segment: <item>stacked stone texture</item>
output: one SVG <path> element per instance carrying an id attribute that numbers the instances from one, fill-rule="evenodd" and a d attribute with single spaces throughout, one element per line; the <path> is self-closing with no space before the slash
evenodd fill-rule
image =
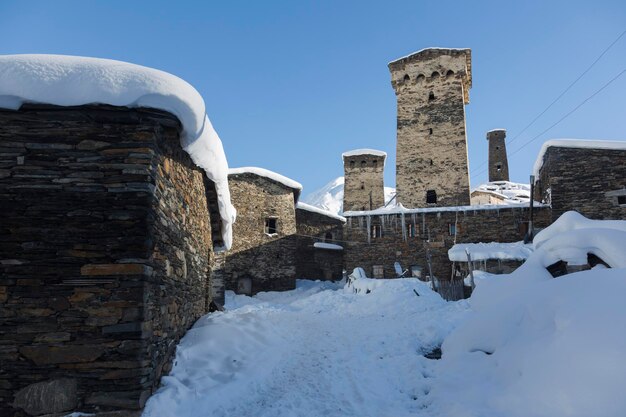
<path id="1" fill-rule="evenodd" d="M 397 97 L 397 128 L 396 183 L 397 201 L 410 208 L 433 206 L 451 206 L 470 205 L 470 195 L 464 105 L 469 102 L 469 90 L 471 83 L 470 50 L 428 49 L 389 63 L 393 87 Z M 427 190 L 434 190 L 437 196 L 436 204 L 427 204 Z"/>
<path id="2" fill-rule="evenodd" d="M 502 129 L 494 130 L 488 132 L 486 137 L 489 143 L 489 153 L 488 158 L 489 170 L 489 182 L 498 181 L 509 181 L 509 173 L 505 139 L 506 137 L 506 131 Z"/>
<path id="3" fill-rule="evenodd" d="M 626 196 L 626 150 L 555 147 L 548 147 L 544 155 L 543 164 L 540 170 L 535 190 L 535 200 L 542 201 L 552 206 L 552 219 L 555 220 L 566 211 L 575 210 L 589 218 L 596 219 L 626 219 L 626 206 L 618 204 L 618 194 Z"/>
<path id="4" fill-rule="evenodd" d="M 384 176 L 385 156 L 379 155 L 364 154 L 358 155 L 347 156 L 343 158 L 344 168 L 344 191 L 343 210 L 348 211 L 353 210 L 358 211 L 375 209 L 384 206 Z"/>
<path id="5" fill-rule="evenodd" d="M 340 280 L 343 276 L 343 250 L 318 248 L 313 247 L 316 242 L 324 242 L 342 246 L 344 221 L 321 214 L 298 208 L 296 212 L 297 233 L 296 274 L 299 279 L 328 280 Z"/>
<path id="6" fill-rule="evenodd" d="M 238 291 L 239 279 L 250 279 L 252 283 L 251 294 L 263 291 L 281 291 L 295 288 L 296 268 L 296 236 L 295 201 L 298 191 L 271 179 L 251 173 L 229 175 L 229 184 L 231 200 L 237 211 L 237 220 L 233 227 L 233 244 L 230 250 L 217 256 L 216 269 L 213 276 L 224 281 L 225 290 Z M 277 234 L 265 234 L 265 220 L 274 217 L 277 221 Z"/>
<path id="7" fill-rule="evenodd" d="M 346 269 L 349 273 L 357 266 L 364 268 L 368 276 L 374 276 L 373 265 L 383 265 L 385 278 L 393 278 L 397 276 L 394 267 L 394 262 L 399 262 L 404 270 L 414 265 L 422 267 L 422 278 L 428 273 L 427 256 L 427 249 L 430 251 L 434 276 L 445 281 L 451 278 L 452 264 L 449 260 L 447 251 L 456 243 L 497 242 L 512 242 L 522 240 L 526 231 L 525 224 L 529 218 L 529 208 L 506 207 L 495 209 L 483 209 L 458 211 L 454 208 L 415 214 L 371 215 L 368 223 L 367 216 L 347 216 L 348 220 L 344 230 L 345 250 L 344 256 Z M 535 227 L 542 228 L 550 224 L 550 211 L 548 207 L 535 208 Z M 368 242 L 368 234 L 373 226 L 382 226 L 382 236 L 377 238 L 371 237 Z M 407 236 L 410 225 L 415 226 L 416 237 Z M 456 224 L 457 233 L 456 240 L 450 233 L 450 226 Z M 406 238 L 405 240 L 402 225 L 404 221 Z"/>
<path id="8" fill-rule="evenodd" d="M 0 415 L 11 415 L 56 413 L 71 410 L 96 411 L 120 409 L 140 409 L 169 367 L 178 340 L 200 315 L 206 312 L 209 294 L 208 272 L 212 256 L 210 208 L 217 202 L 206 202 L 206 188 L 212 186 L 179 145 L 181 125 L 173 115 L 162 111 L 101 106 L 62 107 L 30 105 L 16 111 L 0 111 L 0 274 Z"/>

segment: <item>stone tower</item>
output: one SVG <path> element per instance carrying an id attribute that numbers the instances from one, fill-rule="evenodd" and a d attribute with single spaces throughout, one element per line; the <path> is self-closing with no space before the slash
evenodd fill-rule
<path id="1" fill-rule="evenodd" d="M 489 182 L 496 181 L 509 181 L 509 174 L 505 140 L 506 134 L 506 129 L 495 129 L 488 132 L 487 133 L 486 137 L 489 143 L 489 154 L 488 158 L 489 170 Z"/>
<path id="2" fill-rule="evenodd" d="M 360 149 L 343 153 L 344 173 L 344 188 L 343 211 L 358 211 L 375 209 L 384 206 L 384 182 L 383 175 L 386 156 L 385 152 L 369 149 Z"/>
<path id="3" fill-rule="evenodd" d="M 464 105 L 469 103 L 469 90 L 471 86 L 471 49 L 448 49 L 428 48 L 389 63 L 392 82 L 397 98 L 397 134 L 396 183 L 397 201 L 410 208 L 437 206 L 470 205 L 470 194 Z"/>

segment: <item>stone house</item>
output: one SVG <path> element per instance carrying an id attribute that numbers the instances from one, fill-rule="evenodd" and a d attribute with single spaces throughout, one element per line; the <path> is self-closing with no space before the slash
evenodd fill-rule
<path id="1" fill-rule="evenodd" d="M 626 141 L 568 140 L 560 139 L 545 142 L 535 162 L 534 170 L 536 182 L 535 199 L 551 206 L 553 222 L 566 211 L 574 210 L 591 219 L 626 219 Z"/>
<path id="2" fill-rule="evenodd" d="M 299 202 L 296 207 L 297 246 L 296 251 L 296 276 L 300 279 L 307 279 L 340 280 L 343 276 L 343 228 L 346 222 L 345 218 L 330 212 Z"/>
<path id="3" fill-rule="evenodd" d="M 216 280 L 223 279 L 223 288 L 242 294 L 252 295 L 262 291 L 281 291 L 295 288 L 296 272 L 296 205 L 302 188 L 300 184 L 279 174 L 261 168 L 251 167 L 230 169 L 229 174 L 229 187 L 233 204 L 237 210 L 237 221 L 233 227 L 233 244 L 230 250 L 218 257 L 214 276 Z"/>
<path id="4" fill-rule="evenodd" d="M 141 408 L 170 366 L 177 342 L 199 317 L 209 311 L 211 299 L 209 270 L 215 256 L 214 248 L 223 246 L 219 208 L 214 185 L 180 146 L 182 125 L 176 116 L 162 110 L 94 105 L 70 107 L 43 105 L 23 105 L 18 111 L 0 110 L 0 209 L 3 213 L 0 234 L 0 415 L 13 415 L 19 409 L 31 416 L 77 409 L 88 411 Z"/>
<path id="5" fill-rule="evenodd" d="M 122 62 L 90 58 L 42 55 L 0 56 L 0 291 L 0 416 L 59 415 L 71 411 L 139 410 L 158 385 L 162 375 L 168 372 L 178 340 L 209 307 L 212 300 L 210 274 L 216 251 L 230 246 L 233 213 L 228 196 L 226 163 L 221 141 L 208 121 L 201 96 L 192 86 L 170 74 Z"/>

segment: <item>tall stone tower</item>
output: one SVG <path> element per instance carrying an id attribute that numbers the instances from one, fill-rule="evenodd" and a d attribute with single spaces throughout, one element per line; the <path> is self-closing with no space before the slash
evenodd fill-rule
<path id="1" fill-rule="evenodd" d="M 384 206 L 384 180 L 383 175 L 386 156 L 385 152 L 369 149 L 359 149 L 351 151 L 342 154 L 344 166 L 344 186 L 343 211 L 358 211 L 375 209 Z"/>
<path id="2" fill-rule="evenodd" d="M 437 206 L 470 205 L 470 194 L 464 105 L 469 103 L 469 90 L 471 86 L 471 49 L 448 49 L 428 48 L 389 63 L 392 82 L 397 98 L 397 134 L 396 183 L 397 201 L 410 208 Z"/>
<path id="3" fill-rule="evenodd" d="M 496 181 L 509 181 L 509 176 L 508 163 L 505 140 L 506 136 L 506 129 L 495 129 L 488 132 L 487 133 L 486 137 L 489 143 L 489 153 L 488 157 L 489 171 L 489 182 Z"/>

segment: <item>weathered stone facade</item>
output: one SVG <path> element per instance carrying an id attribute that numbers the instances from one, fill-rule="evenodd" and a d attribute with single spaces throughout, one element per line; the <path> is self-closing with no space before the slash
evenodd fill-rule
<path id="1" fill-rule="evenodd" d="M 344 172 L 344 192 L 343 211 L 358 210 L 369 210 L 378 208 L 384 206 L 384 169 L 386 156 L 383 152 L 376 154 L 365 153 L 356 155 L 343 156 Z"/>
<path id="2" fill-rule="evenodd" d="M 297 277 L 303 279 L 340 280 L 343 276 L 343 250 L 320 248 L 313 246 L 317 242 L 323 242 L 343 246 L 343 227 L 346 221 L 297 207 L 296 212 L 297 234 L 297 251 L 296 255 L 297 261 Z"/>
<path id="3" fill-rule="evenodd" d="M 488 170 L 489 182 L 498 181 L 509 181 L 509 173 L 505 139 L 506 137 L 506 130 L 502 129 L 498 129 L 487 132 L 486 137 L 489 143 L 488 148 L 488 163 L 489 165 Z"/>
<path id="4" fill-rule="evenodd" d="M 208 270 L 213 258 L 210 211 L 215 212 L 216 202 L 207 201 L 206 195 L 212 184 L 179 145 L 181 125 L 175 116 L 159 110 L 105 106 L 60 107 L 28 105 L 17 111 L 0 111 L 0 284 L 0 415 L 12 415 L 56 413 L 72 410 L 95 411 L 119 409 L 140 409 L 170 365 L 177 342 L 196 319 L 206 312 L 210 299 Z"/>
<path id="5" fill-rule="evenodd" d="M 345 214 L 348 220 L 344 230 L 344 256 L 346 269 L 349 273 L 357 266 L 363 267 L 368 276 L 380 277 L 374 267 L 378 266 L 382 267 L 384 278 L 393 278 L 397 276 L 394 267 L 394 262 L 400 262 L 403 269 L 409 269 L 413 266 L 421 266 L 423 279 L 428 273 L 427 258 L 427 247 L 430 251 L 434 276 L 444 280 L 450 279 L 452 271 L 447 251 L 456 243 L 489 242 L 512 242 L 522 240 L 525 234 L 529 215 L 528 208 L 512 207 L 466 207 L 416 210 L 409 214 L 357 215 Z M 535 227 L 546 227 L 550 222 L 550 207 L 535 208 Z M 454 229 L 457 233 L 455 243 Z"/>
<path id="6" fill-rule="evenodd" d="M 253 173 L 229 174 L 229 185 L 232 203 L 237 210 L 237 220 L 233 226 L 233 244 L 229 251 L 219 255 L 213 277 L 223 280 L 225 289 L 244 294 L 255 294 L 262 291 L 281 291 L 295 288 L 296 270 L 296 226 L 295 205 L 300 191 L 266 177 Z M 268 230 L 267 225 L 274 219 L 275 230 Z"/>
<path id="7" fill-rule="evenodd" d="M 468 163 L 464 105 L 469 102 L 469 90 L 471 86 L 471 53 L 469 49 L 427 49 L 389 63 L 392 82 L 397 99 L 396 200 L 408 208 L 469 205 L 470 199 Z"/>
<path id="8" fill-rule="evenodd" d="M 549 146 L 543 156 L 543 163 L 539 172 L 535 189 L 535 200 L 542 201 L 552 206 L 552 220 L 556 220 L 563 213 L 570 210 L 575 210 L 589 218 L 598 219 L 626 219 L 626 149 L 600 149 L 557 146 Z"/>

